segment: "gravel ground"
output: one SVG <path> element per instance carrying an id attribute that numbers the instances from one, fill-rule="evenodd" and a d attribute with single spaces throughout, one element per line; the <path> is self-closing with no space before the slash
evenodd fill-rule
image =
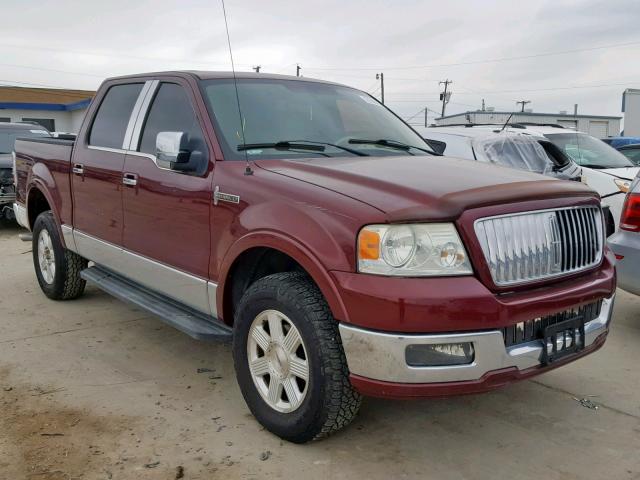
<path id="1" fill-rule="evenodd" d="M 302 446 L 285 443 L 262 429 L 250 414 L 236 385 L 229 346 L 199 343 L 154 318 L 91 287 L 78 301 L 55 303 L 45 298 L 38 288 L 31 261 L 30 244 L 17 240 L 18 228 L 1 223 L 0 234 L 0 464 L 0 479 L 236 479 L 288 478 L 323 479 L 357 478 L 518 479 L 640 479 L 640 298 L 619 290 L 612 331 L 604 349 L 569 366 L 488 394 L 448 399 L 397 402 L 365 398 L 360 415 L 348 429 L 326 440 Z"/>

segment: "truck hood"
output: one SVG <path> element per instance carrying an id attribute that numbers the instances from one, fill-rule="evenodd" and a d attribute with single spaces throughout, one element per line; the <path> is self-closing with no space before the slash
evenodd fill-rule
<path id="1" fill-rule="evenodd" d="M 480 162 L 435 156 L 398 156 L 394 157 L 355 157 L 283 160 L 258 160 L 254 162 L 261 168 L 325 188 L 366 203 L 385 213 L 389 221 L 418 220 L 422 219 L 439 220 L 451 220 L 457 218 L 464 210 L 477 207 L 525 201 L 568 197 L 573 196 L 597 198 L 597 194 L 579 182 L 561 181 L 540 175 L 510 168 L 500 167 Z"/>
<path id="2" fill-rule="evenodd" d="M 8 154 L 0 153 L 0 169 L 11 168 L 13 168 L 12 154 Z"/>

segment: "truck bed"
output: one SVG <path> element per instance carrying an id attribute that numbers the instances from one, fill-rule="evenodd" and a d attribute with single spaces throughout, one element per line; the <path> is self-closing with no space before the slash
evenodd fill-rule
<path id="1" fill-rule="evenodd" d="M 26 186 L 34 181 L 46 184 L 46 189 L 53 198 L 49 199 L 52 207 L 56 209 L 62 223 L 71 223 L 71 194 L 70 181 L 71 159 L 74 144 L 74 140 L 51 138 L 18 138 L 15 143 L 17 183 L 16 194 L 16 201 L 23 205 L 27 205 L 27 195 Z"/>

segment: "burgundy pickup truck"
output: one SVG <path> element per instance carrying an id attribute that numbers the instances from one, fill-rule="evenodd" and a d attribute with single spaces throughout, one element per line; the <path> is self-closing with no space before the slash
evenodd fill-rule
<path id="1" fill-rule="evenodd" d="M 516 170 L 438 156 L 409 126 L 368 94 L 342 85 L 296 77 L 203 72 L 169 72 L 108 79 L 98 91 L 75 141 L 48 139 L 17 140 L 16 148 L 17 201 L 14 208 L 20 223 L 33 231 L 33 258 L 38 282 L 49 299 L 64 300 L 80 297 L 87 281 L 152 313 L 196 339 L 231 340 L 239 388 L 254 415 L 267 429 L 290 441 L 303 442 L 324 436 L 347 425 L 357 412 L 363 395 L 397 398 L 444 396 L 486 391 L 549 370 L 599 349 L 607 336 L 616 285 L 612 255 L 604 243 L 602 213 L 597 195 L 580 183 L 560 181 Z"/>

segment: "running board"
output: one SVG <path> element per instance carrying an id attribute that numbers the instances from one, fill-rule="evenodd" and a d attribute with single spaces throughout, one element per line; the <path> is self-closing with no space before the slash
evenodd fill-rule
<path id="1" fill-rule="evenodd" d="M 233 333 L 231 328 L 213 317 L 204 314 L 148 289 L 117 274 L 100 266 L 93 266 L 81 271 L 81 278 L 95 285 L 99 288 L 117 298 L 141 308 L 157 316 L 166 323 L 189 335 L 195 339 L 209 341 L 231 341 Z"/>

